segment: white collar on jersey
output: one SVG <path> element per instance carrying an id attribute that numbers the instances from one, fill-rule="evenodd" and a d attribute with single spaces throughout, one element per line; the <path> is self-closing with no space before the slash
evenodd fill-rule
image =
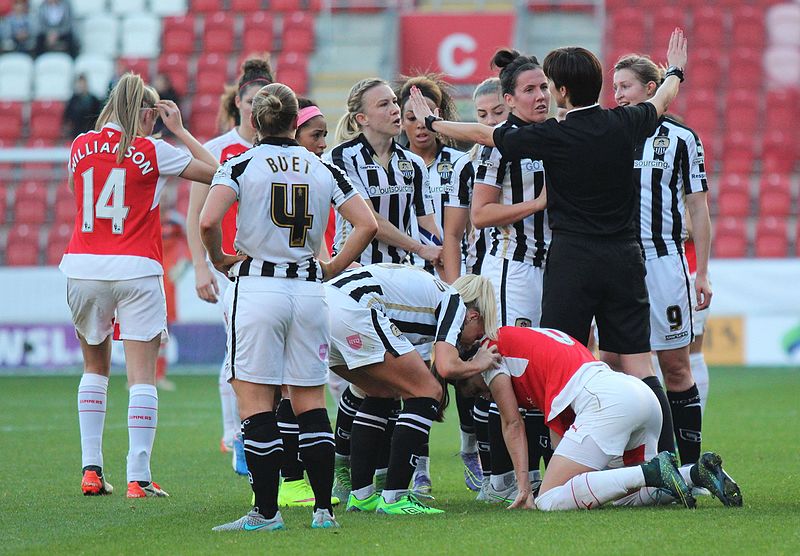
<path id="1" fill-rule="evenodd" d="M 570 110 L 565 114 L 567 115 L 576 112 L 591 109 L 599 106 L 599 103 L 594 103 L 593 105 L 587 106 L 574 108 Z"/>
<path id="2" fill-rule="evenodd" d="M 123 130 L 123 128 L 118 124 L 114 122 L 108 122 L 103 125 L 103 128 L 110 128 L 120 132 L 124 131 Z"/>

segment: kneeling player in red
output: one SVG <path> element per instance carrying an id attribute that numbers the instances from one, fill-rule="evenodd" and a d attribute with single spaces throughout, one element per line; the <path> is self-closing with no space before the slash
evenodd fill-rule
<path id="1" fill-rule="evenodd" d="M 705 453 L 697 464 L 677 469 L 675 455 L 665 452 L 655 454 L 661 423 L 660 405 L 652 391 L 640 381 L 612 370 L 571 337 L 557 330 L 501 327 L 495 343 L 503 359 L 499 368 L 487 371 L 483 376 L 500 411 L 504 434 L 520 487 L 519 493 L 511 508 L 533 508 L 534 502 L 528 484 L 527 442 L 519 408 L 538 408 L 543 412 L 552 437 L 555 450 L 534 504 L 539 510 L 591 509 L 608 502 L 629 505 L 651 505 L 670 502 L 675 498 L 688 507 L 695 507 L 691 486 L 705 487 L 727 506 L 739 506 L 742 502 L 740 488 L 722 469 L 719 455 Z"/>

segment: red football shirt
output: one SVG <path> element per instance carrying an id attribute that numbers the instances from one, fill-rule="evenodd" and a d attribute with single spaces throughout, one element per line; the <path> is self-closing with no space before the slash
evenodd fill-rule
<path id="1" fill-rule="evenodd" d="M 70 278 L 103 280 L 122 280 L 162 274 L 162 245 L 159 201 L 167 176 L 180 175 L 192 159 L 188 154 L 163 141 L 147 137 L 138 137 L 134 139 L 121 163 L 116 162 L 122 128 L 114 124 L 108 124 L 100 130 L 83 133 L 75 139 L 71 148 L 68 170 L 73 180 L 77 211 L 73 235 L 60 265 L 61 270 Z"/>

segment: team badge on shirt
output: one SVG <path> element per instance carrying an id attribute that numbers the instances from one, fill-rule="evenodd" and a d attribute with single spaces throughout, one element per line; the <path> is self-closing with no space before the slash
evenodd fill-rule
<path id="1" fill-rule="evenodd" d="M 414 173 L 414 169 L 413 165 L 410 161 L 404 160 L 398 161 L 398 168 L 406 180 L 412 180 Z"/>
<path id="2" fill-rule="evenodd" d="M 655 154 L 659 156 L 663 156 L 666 152 L 669 147 L 670 143 L 670 139 L 665 136 L 656 136 L 653 141 L 653 147 Z"/>
<path id="3" fill-rule="evenodd" d="M 437 171 L 441 178 L 442 182 L 449 182 L 452 176 L 453 166 L 450 162 L 442 161 L 437 164 Z"/>

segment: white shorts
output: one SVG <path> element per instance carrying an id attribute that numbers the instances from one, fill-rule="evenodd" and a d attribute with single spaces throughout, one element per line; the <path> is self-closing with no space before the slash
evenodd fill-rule
<path id="1" fill-rule="evenodd" d="M 233 282 L 225 275 L 216 270 L 209 262 L 209 264 L 212 274 L 217 280 L 219 291 L 215 305 L 219 310 L 224 323 L 227 325 L 228 319 L 228 309 L 230 306 L 230 300 L 229 296 L 232 295 L 233 287 Z"/>
<path id="2" fill-rule="evenodd" d="M 363 307 L 348 295 L 333 287 L 327 287 L 326 291 L 330 308 L 331 322 L 331 340 L 330 367 L 345 366 L 351 370 L 384 361 L 387 352 L 396 357 L 412 352 L 415 348 L 386 315 L 379 311 Z"/>
<path id="3" fill-rule="evenodd" d="M 67 300 L 76 330 L 90 345 L 99 345 L 113 332 L 115 320 L 119 325 L 121 340 L 149 341 L 160 334 L 163 343 L 167 340 L 166 300 L 161 276 L 149 276 L 136 279 L 112 281 L 77 279 L 69 278 L 67 284 Z"/>
<path id="4" fill-rule="evenodd" d="M 239 278 L 233 287 L 233 294 L 228 296 L 230 300 L 227 348 L 225 367 L 228 380 L 235 379 L 258 384 L 304 386 L 317 386 L 326 384 L 328 377 L 329 327 L 328 307 L 323 284 L 294 279 L 249 276 Z"/>
<path id="5" fill-rule="evenodd" d="M 565 433 L 554 453 L 597 470 L 620 466 L 624 463 L 640 463 L 655 456 L 662 422 L 661 410 L 657 399 L 648 386 L 639 379 L 609 370 L 597 373 L 586 382 L 571 405 L 576 415 L 575 421 Z M 588 436 L 592 442 L 583 442 Z"/>
<path id="6" fill-rule="evenodd" d="M 692 273 L 690 276 L 690 290 L 692 307 L 693 325 L 694 337 L 704 334 L 705 326 L 709 316 L 710 311 L 709 307 L 700 311 L 693 309 L 697 305 L 697 301 L 695 287 L 695 280 L 696 274 Z"/>
<path id="7" fill-rule="evenodd" d="M 691 289 L 686 258 L 682 255 L 668 255 L 645 261 L 646 271 L 646 283 L 649 294 L 651 331 L 650 343 L 653 351 L 669 350 L 684 347 L 691 343 L 693 335 Z"/>
<path id="8" fill-rule="evenodd" d="M 480 274 L 490 280 L 494 288 L 495 295 L 498 305 L 498 326 L 538 327 L 541 319 L 542 289 L 544 269 L 527 263 L 508 260 L 487 254 L 484 258 Z"/>

